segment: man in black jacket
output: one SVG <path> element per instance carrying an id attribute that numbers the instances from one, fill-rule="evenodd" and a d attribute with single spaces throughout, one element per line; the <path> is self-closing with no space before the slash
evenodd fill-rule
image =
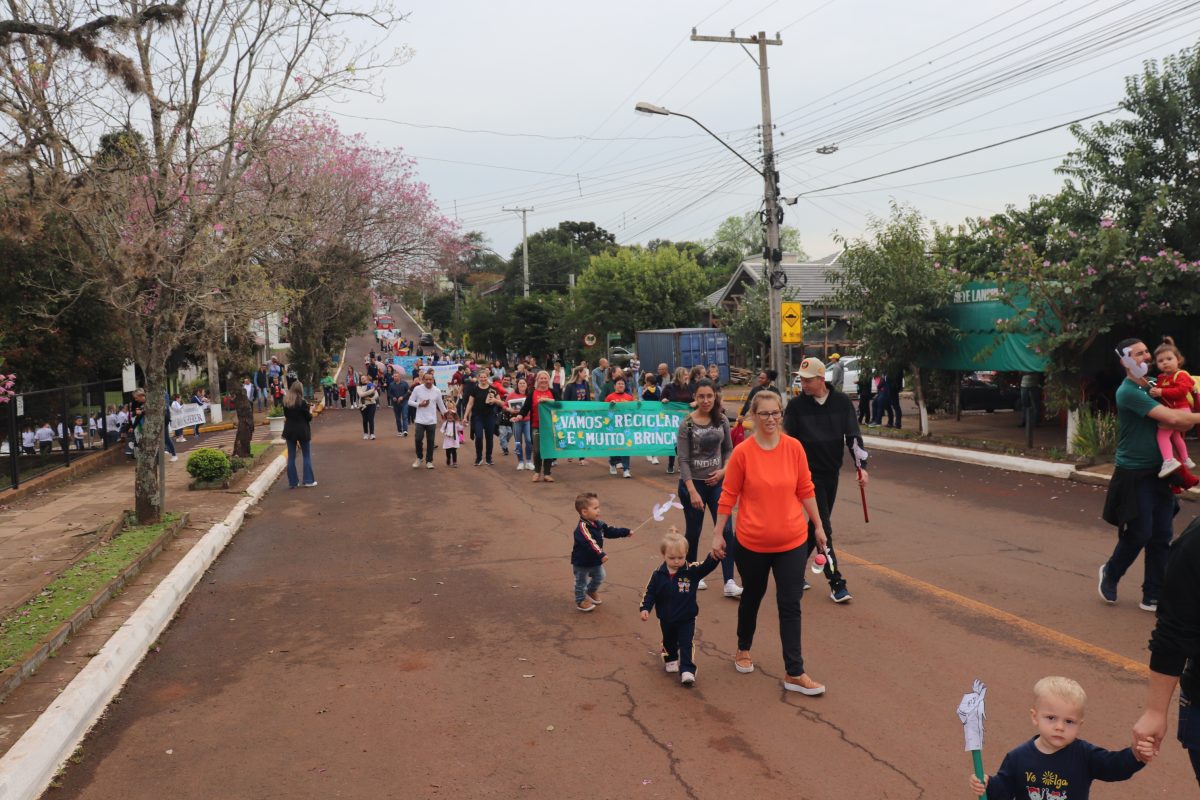
<path id="1" fill-rule="evenodd" d="M 1166 735 L 1168 708 L 1177 683 L 1180 689 L 1178 738 L 1189 754 L 1197 779 L 1200 784 L 1200 712 L 1194 704 L 1200 697 L 1200 517 L 1193 520 L 1170 547 L 1162 591 L 1157 608 L 1157 623 L 1150 640 L 1150 677 L 1145 711 L 1133 728 L 1133 745 L 1146 740 L 1154 741 L 1156 754 Z"/>
<path id="2" fill-rule="evenodd" d="M 817 505 L 828 540 L 827 560 L 824 571 L 831 588 L 830 598 L 841 604 L 852 599 L 837 563 L 832 541 L 831 515 L 838 488 L 839 474 L 843 461 L 842 445 L 849 450 L 858 470 L 858 481 L 861 486 L 867 485 L 868 474 L 865 468 L 867 455 L 862 442 L 856 411 L 852 402 L 844 393 L 831 391 L 825 380 L 825 365 L 815 357 L 802 360 L 799 371 L 802 393 L 789 400 L 783 419 L 785 432 L 800 441 L 806 453 L 816 494 Z M 815 547 L 814 527 L 809 521 L 809 552 Z"/>

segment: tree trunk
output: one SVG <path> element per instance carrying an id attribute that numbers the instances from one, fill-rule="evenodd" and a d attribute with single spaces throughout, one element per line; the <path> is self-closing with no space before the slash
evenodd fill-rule
<path id="1" fill-rule="evenodd" d="M 239 387 L 234 393 L 236 411 L 238 420 L 233 449 L 233 457 L 247 457 L 251 456 L 250 443 L 252 438 L 254 425 L 254 416 L 253 407 L 244 390 Z"/>
<path id="2" fill-rule="evenodd" d="M 165 457 L 164 446 L 166 404 L 165 400 L 166 384 L 165 368 L 159 363 L 142 364 L 146 381 L 146 403 L 143 415 L 141 439 L 136 448 L 135 495 L 135 511 L 138 524 L 147 525 L 159 522 L 164 511 L 160 504 L 160 474 L 161 460 Z"/>
<path id="3" fill-rule="evenodd" d="M 1079 408 L 1068 409 L 1066 423 L 1066 442 L 1065 447 L 1068 454 L 1072 455 L 1076 454 L 1075 438 L 1078 427 L 1079 419 Z"/>
<path id="4" fill-rule="evenodd" d="M 919 425 L 919 435 L 927 438 L 930 434 L 929 419 L 923 391 L 923 386 L 921 378 L 920 367 L 914 363 L 911 367 L 914 377 L 914 391 L 916 402 L 918 407 Z M 902 387 L 896 387 L 897 394 Z"/>

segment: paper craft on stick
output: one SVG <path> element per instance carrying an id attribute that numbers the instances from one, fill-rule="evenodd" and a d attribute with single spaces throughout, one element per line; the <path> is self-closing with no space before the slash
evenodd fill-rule
<path id="1" fill-rule="evenodd" d="M 660 504 L 655 504 L 652 508 L 651 515 L 632 531 L 638 530 L 652 520 L 659 522 L 664 521 L 667 515 L 672 508 L 683 509 L 683 505 L 678 500 L 675 494 L 673 493 L 668 496 L 666 501 Z"/>
<path id="2" fill-rule="evenodd" d="M 957 709 L 957 714 L 964 727 L 965 749 L 972 753 L 973 765 L 976 777 L 983 783 L 985 776 L 983 771 L 982 758 L 983 734 L 984 730 L 986 685 L 978 679 L 974 679 L 972 691 L 964 695 Z"/>

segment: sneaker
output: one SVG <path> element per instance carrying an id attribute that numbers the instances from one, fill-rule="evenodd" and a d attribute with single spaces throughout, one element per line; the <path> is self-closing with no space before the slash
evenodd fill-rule
<path id="1" fill-rule="evenodd" d="M 577 463 L 581 465 L 586 464 L 587 460 L 582 458 L 578 459 Z"/>
<path id="2" fill-rule="evenodd" d="M 739 597 L 743 592 L 743 588 L 737 585 L 733 579 L 730 579 L 725 583 L 723 592 L 725 597 L 735 598 Z"/>
<path id="3" fill-rule="evenodd" d="M 434 464 L 431 462 L 427 462 L 426 465 L 426 470 L 430 470 L 434 469 Z"/>
<path id="4" fill-rule="evenodd" d="M 658 457 L 651 457 L 650 462 L 651 464 L 655 465 L 659 465 L 660 461 Z"/>
<path id="5" fill-rule="evenodd" d="M 811 584 L 809 583 L 807 579 L 805 579 L 803 589 L 806 591 L 812 588 Z"/>
<path id="6" fill-rule="evenodd" d="M 617 475 L 617 467 L 613 465 L 610 465 L 609 470 L 609 474 L 613 476 Z"/>
<path id="7" fill-rule="evenodd" d="M 525 469 L 525 467 L 524 462 L 518 460 L 516 468 L 517 471 L 521 471 Z"/>
<path id="8" fill-rule="evenodd" d="M 473 466 L 477 467 L 482 465 L 483 464 L 483 460 L 476 460 L 473 464 Z"/>
<path id="9" fill-rule="evenodd" d="M 368 440 L 369 436 L 368 434 L 363 434 L 362 437 L 363 440 Z"/>
<path id="10" fill-rule="evenodd" d="M 1177 459 L 1169 458 L 1164 461 L 1158 475 L 1159 478 L 1163 478 L 1179 470 L 1183 465 Z"/>
<path id="11" fill-rule="evenodd" d="M 525 465 L 525 469 L 529 471 L 533 471 L 534 469 L 534 465 L 532 461 L 526 461 Z"/>
<path id="12" fill-rule="evenodd" d="M 740 673 L 746 674 L 754 672 L 754 665 L 749 651 L 738 650 L 735 655 L 734 662 L 735 669 Z"/>
<path id="13" fill-rule="evenodd" d="M 398 431 L 395 435 L 398 437 L 402 437 L 404 435 L 403 433 Z"/>
<path id="14" fill-rule="evenodd" d="M 695 675 L 690 672 L 683 672 L 681 675 L 681 684 L 684 686 L 692 686 L 695 682 Z"/>
<path id="15" fill-rule="evenodd" d="M 412 467 L 412 468 L 416 469 L 420 467 L 422 463 L 422 460 L 418 458 L 413 462 Z"/>
<path id="16" fill-rule="evenodd" d="M 596 608 L 595 604 L 586 597 L 576 605 L 577 610 L 581 612 L 591 612 Z"/>
<path id="17" fill-rule="evenodd" d="M 623 478 L 628 479 L 632 477 L 631 472 L 630 470 L 624 470 L 623 473 Z"/>
<path id="18" fill-rule="evenodd" d="M 508 457 L 509 453 L 509 451 L 507 450 L 502 450 L 502 454 L 504 457 Z"/>
<path id="19" fill-rule="evenodd" d="M 680 664 L 678 659 L 672 661 L 668 661 L 664 663 L 664 668 L 665 672 L 670 673 L 679 673 Z"/>
<path id="20" fill-rule="evenodd" d="M 880 423 L 876 422 L 872 422 L 867 424 L 868 429 L 869 428 L 876 428 L 880 427 Z"/>
<path id="21" fill-rule="evenodd" d="M 1139 604 L 1139 608 L 1144 611 L 1153 612 L 1157 612 L 1157 600 L 1149 599 L 1143 599 Z"/>
<path id="22" fill-rule="evenodd" d="M 1098 591 L 1102 599 L 1107 603 L 1111 605 L 1117 603 L 1117 587 L 1116 583 L 1109 581 L 1106 576 L 1106 564 L 1102 564 L 1099 569 L 1098 575 L 1099 575 Z"/>
<path id="23" fill-rule="evenodd" d="M 783 681 L 783 688 L 788 691 L 797 692 L 807 696 L 818 696 L 825 693 L 826 687 L 810 678 L 807 674 L 803 674 L 797 677 L 788 675 Z"/>
<path id="24" fill-rule="evenodd" d="M 401 435 L 404 437 L 406 437 L 409 435 L 407 431 L 403 431 Z"/>
<path id="25" fill-rule="evenodd" d="M 170 462 L 174 462 L 178 461 L 178 455 L 171 455 L 170 458 Z"/>
<path id="26" fill-rule="evenodd" d="M 370 434 L 369 437 L 369 439 L 374 440 L 376 439 L 376 435 L 374 434 Z"/>
<path id="27" fill-rule="evenodd" d="M 306 483 L 303 485 L 307 488 L 311 488 L 319 486 L 318 482 L 315 481 L 310 483 Z"/>
<path id="28" fill-rule="evenodd" d="M 175 438 L 175 442 L 180 443 L 186 442 L 185 438 L 180 436 Z"/>
<path id="29" fill-rule="evenodd" d="M 1182 463 L 1187 469 L 1192 470 L 1196 468 L 1196 463 L 1189 457 Z"/>
<path id="30" fill-rule="evenodd" d="M 666 471 L 667 474 L 674 474 L 676 469 L 672 467 L 668 467 Z"/>
<path id="31" fill-rule="evenodd" d="M 485 461 L 486 465 L 490 467 L 495 465 L 493 460 L 489 460 Z"/>
<path id="32" fill-rule="evenodd" d="M 843 586 L 843 587 L 831 591 L 830 596 L 835 603 L 844 603 L 853 599 L 847 588 Z"/>
<path id="33" fill-rule="evenodd" d="M 708 587 L 706 582 L 702 578 L 698 583 L 698 590 L 707 590 Z"/>
<path id="34" fill-rule="evenodd" d="M 592 601 L 593 605 L 601 605 L 602 601 L 597 592 L 595 593 L 586 593 L 586 598 Z"/>

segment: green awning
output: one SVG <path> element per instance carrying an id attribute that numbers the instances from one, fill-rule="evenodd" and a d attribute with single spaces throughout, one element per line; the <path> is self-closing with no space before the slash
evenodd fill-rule
<path id="1" fill-rule="evenodd" d="M 997 331 L 996 321 L 1010 319 L 1016 312 L 1012 307 L 998 299 L 999 290 L 994 283 L 972 282 L 956 293 L 955 301 L 943 311 L 945 318 L 961 333 L 958 337 L 948 341 L 936 352 L 928 355 L 920 360 L 921 367 L 968 372 L 981 371 L 1043 372 L 1048 360 L 1032 350 L 1042 341 L 1040 334 L 1023 334 Z"/>

